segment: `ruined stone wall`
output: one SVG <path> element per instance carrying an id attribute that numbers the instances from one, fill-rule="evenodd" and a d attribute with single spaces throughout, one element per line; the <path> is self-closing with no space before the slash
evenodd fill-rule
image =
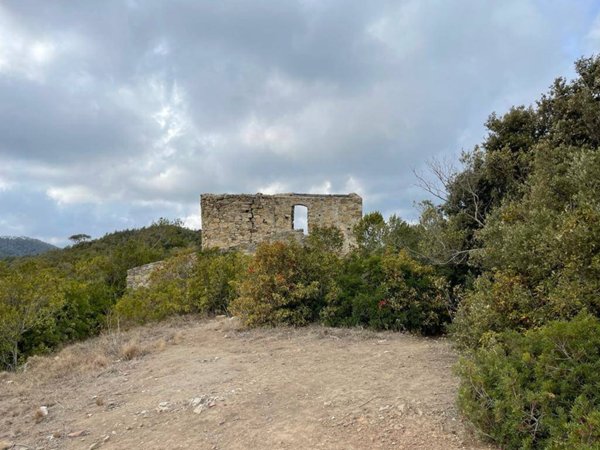
<path id="1" fill-rule="evenodd" d="M 224 249 L 235 247 L 244 249 L 250 248 L 261 242 L 282 239 L 288 236 L 298 237 L 302 232 L 293 229 L 294 218 L 293 216 L 294 206 L 299 205 L 307 207 L 308 233 L 315 227 L 337 226 L 345 237 L 345 251 L 355 242 L 352 233 L 353 226 L 362 218 L 362 198 L 356 194 L 340 195 L 291 194 L 264 195 L 260 194 L 252 195 L 248 194 L 232 195 L 201 194 L 202 229 L 202 248 L 218 247 Z"/>
<path id="2" fill-rule="evenodd" d="M 169 263 L 173 269 L 172 273 L 190 272 L 197 260 L 197 253 L 191 253 L 176 257 L 178 264 L 173 268 L 174 258 L 153 262 L 127 270 L 126 283 L 128 289 L 137 289 L 141 287 L 151 287 L 153 280 L 153 276 L 164 269 L 169 267 Z M 178 270 L 174 270 L 176 266 Z"/>
<path id="3" fill-rule="evenodd" d="M 128 270 L 126 280 L 128 290 L 129 289 L 136 289 L 140 287 L 149 287 L 151 279 L 152 274 L 161 269 L 165 265 L 165 261 L 158 261 L 133 268 Z"/>

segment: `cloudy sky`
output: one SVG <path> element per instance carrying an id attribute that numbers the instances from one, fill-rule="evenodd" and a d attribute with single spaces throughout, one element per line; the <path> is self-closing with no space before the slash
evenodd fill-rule
<path id="1" fill-rule="evenodd" d="M 425 197 L 413 175 L 430 157 L 453 157 L 483 139 L 483 123 L 491 111 L 503 112 L 512 104 L 530 104 L 558 75 L 573 76 L 573 60 L 600 50 L 600 0 L 395 0 L 264 0 L 168 0 L 84 0 L 0 0 L 0 235 L 28 235 L 62 245 L 72 233 L 87 233 L 97 237 L 113 230 L 147 225 L 159 217 L 182 218 L 191 228 L 199 228 L 199 193 L 277 192 L 360 193 L 366 209 L 398 214 L 411 221 L 418 216 L 414 203 Z"/>

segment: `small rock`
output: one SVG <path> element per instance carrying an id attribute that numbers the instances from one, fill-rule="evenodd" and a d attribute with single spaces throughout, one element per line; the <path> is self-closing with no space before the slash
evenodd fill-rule
<path id="1" fill-rule="evenodd" d="M 81 430 L 73 432 L 67 434 L 67 437 L 71 438 L 75 438 L 87 435 L 90 432 L 87 430 Z"/>
<path id="2" fill-rule="evenodd" d="M 0 450 L 7 450 L 13 447 L 13 443 L 8 441 L 2 440 L 0 440 Z"/>
<path id="3" fill-rule="evenodd" d="M 201 414 L 205 410 L 212 407 L 216 406 L 216 402 L 218 399 L 218 397 L 213 397 L 206 395 L 201 396 L 203 397 L 196 397 L 190 400 L 190 405 L 192 406 L 194 414 Z"/>
<path id="4" fill-rule="evenodd" d="M 38 410 L 40 415 L 44 417 L 48 415 L 48 408 L 45 406 L 40 406 L 39 410 Z"/>
<path id="5" fill-rule="evenodd" d="M 169 403 L 167 402 L 160 402 L 157 408 L 157 411 L 160 412 L 165 412 L 170 410 Z"/>
<path id="6" fill-rule="evenodd" d="M 99 448 L 102 444 L 106 442 L 110 439 L 110 435 L 107 435 L 103 437 L 102 440 L 92 443 L 88 449 L 89 450 L 94 450 Z"/>
<path id="7" fill-rule="evenodd" d="M 332 405 L 332 402 L 331 401 L 328 401 L 324 402 L 323 406 L 326 407 L 328 407 Z"/>

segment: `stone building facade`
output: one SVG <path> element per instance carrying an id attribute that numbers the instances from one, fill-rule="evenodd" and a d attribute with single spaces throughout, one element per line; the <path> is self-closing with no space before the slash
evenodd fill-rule
<path id="1" fill-rule="evenodd" d="M 308 233 L 315 227 L 335 226 L 340 229 L 344 237 L 344 248 L 346 252 L 354 243 L 352 228 L 362 217 L 362 198 L 354 193 L 346 195 L 288 194 L 264 195 L 266 194 L 201 194 L 202 233 L 202 248 L 218 247 L 222 249 L 237 248 L 251 252 L 259 242 L 287 239 L 291 237 L 301 239 L 305 233 L 301 230 L 294 230 L 294 206 L 303 206 L 307 208 Z"/>

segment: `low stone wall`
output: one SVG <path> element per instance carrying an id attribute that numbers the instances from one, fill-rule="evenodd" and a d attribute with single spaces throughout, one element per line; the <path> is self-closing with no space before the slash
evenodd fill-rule
<path id="1" fill-rule="evenodd" d="M 128 289 L 136 289 L 142 287 L 151 287 L 152 275 L 166 266 L 169 262 L 169 260 L 163 260 L 155 262 L 133 268 L 127 271 L 126 284 Z M 187 268 L 191 268 L 198 258 L 195 252 L 185 256 L 183 263 Z"/>
<path id="2" fill-rule="evenodd" d="M 133 268 L 127 271 L 127 277 L 126 281 L 128 289 L 136 289 L 142 287 L 149 287 L 150 283 L 150 277 L 154 272 L 162 267 L 164 267 L 165 261 L 158 261 Z"/>

